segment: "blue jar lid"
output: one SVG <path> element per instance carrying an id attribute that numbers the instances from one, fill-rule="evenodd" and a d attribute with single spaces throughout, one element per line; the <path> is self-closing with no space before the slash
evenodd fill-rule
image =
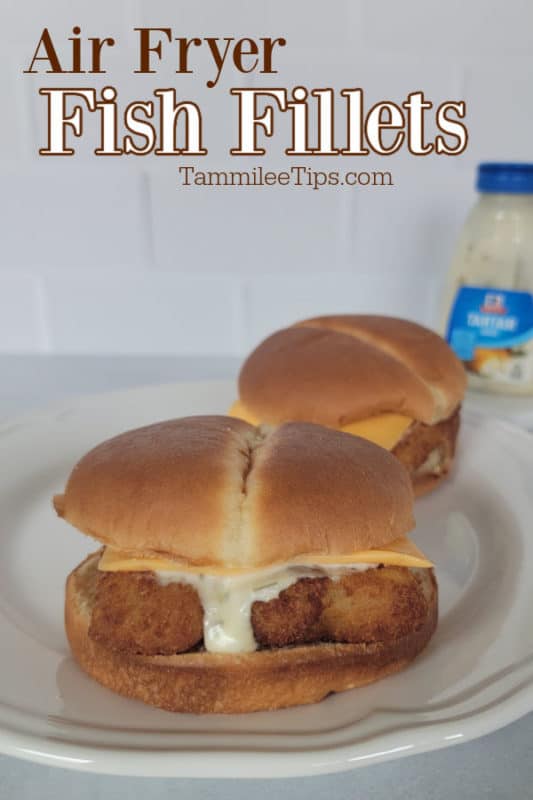
<path id="1" fill-rule="evenodd" d="M 489 162 L 478 165 L 477 187 L 478 191 L 490 193 L 523 194 L 533 193 L 533 164 L 521 163 L 503 163 Z"/>

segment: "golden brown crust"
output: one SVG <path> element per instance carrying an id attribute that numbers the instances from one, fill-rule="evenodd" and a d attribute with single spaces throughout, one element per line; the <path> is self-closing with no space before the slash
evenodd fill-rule
<path id="1" fill-rule="evenodd" d="M 239 420 L 223 417 L 195 417 L 161 423 L 132 431 L 101 444 L 81 459 L 71 474 L 64 495 L 56 500 L 56 508 L 69 522 L 103 542 L 141 556 L 160 555 L 199 565 L 258 567 L 304 555 L 349 554 L 362 549 L 383 546 L 413 529 L 412 488 L 406 471 L 391 454 L 364 439 L 307 423 L 288 423 L 272 430 L 260 430 Z"/>
<path id="2" fill-rule="evenodd" d="M 322 641 L 352 643 L 365 643 L 397 640 L 412 633 L 425 625 L 429 613 L 428 588 L 434 579 L 432 570 L 415 571 L 404 567 L 384 567 L 347 574 L 336 580 L 327 578 L 305 579 L 299 581 L 280 593 L 279 597 L 268 602 L 255 602 L 252 607 L 252 622 L 256 641 L 265 646 L 278 647 Z"/>
<path id="3" fill-rule="evenodd" d="M 458 433 L 460 425 L 460 407 L 450 417 L 432 426 L 428 426 L 422 423 L 415 423 L 392 451 L 406 468 L 411 476 L 416 496 L 431 490 L 449 472 L 454 458 Z"/>
<path id="4" fill-rule="evenodd" d="M 203 640 L 203 609 L 197 593 L 192 586 L 173 582 L 167 585 L 160 584 L 151 572 L 108 572 L 98 574 L 95 603 L 92 612 L 89 633 L 90 638 L 118 651 L 150 655 L 186 652 Z"/>
<path id="5" fill-rule="evenodd" d="M 335 580 L 327 577 L 303 578 L 282 591 L 278 597 L 268 601 L 257 601 L 251 606 L 251 621 L 256 641 L 264 647 L 280 647 L 324 641 L 357 643 L 397 639 L 412 632 L 425 621 L 428 614 L 427 581 L 431 579 L 431 570 L 416 571 L 403 567 L 382 567 L 359 572 L 350 572 Z M 189 585 L 177 583 L 162 586 L 152 573 L 99 573 L 89 632 L 90 638 L 123 653 L 154 655 L 181 653 L 190 650 L 202 641 L 203 611 L 197 592 Z"/>
<path id="6" fill-rule="evenodd" d="M 253 603 L 251 610 L 251 619 L 255 640 L 261 645 L 267 647 L 282 647 L 319 641 L 321 637 L 318 627 L 324 608 L 324 600 L 328 590 L 329 578 L 305 578 L 296 582 L 280 593 L 278 597 L 267 602 L 257 601 Z"/>
<path id="7" fill-rule="evenodd" d="M 319 644 L 261 651 L 239 655 L 224 655 L 199 652 L 170 656 L 138 656 L 118 653 L 89 638 L 88 629 L 94 594 L 97 558 L 92 555 L 72 572 L 67 581 L 65 614 L 67 635 L 74 657 L 86 672 L 105 686 L 120 694 L 172 711 L 191 713 L 239 713 L 280 708 L 319 701 L 329 693 L 365 685 L 402 669 L 425 647 L 434 631 L 437 621 L 436 588 L 432 584 L 430 610 L 424 626 L 414 633 L 389 643 L 377 642 L 369 644 Z"/>
<path id="8" fill-rule="evenodd" d="M 449 416 L 461 401 L 466 385 L 465 369 L 441 337 L 420 325 L 396 318 L 371 315 L 339 315 L 305 320 L 270 336 L 256 348 L 244 363 L 239 378 L 240 398 L 245 407 L 261 421 L 276 423 L 286 420 L 307 420 L 334 427 L 340 427 L 353 421 L 384 412 L 397 412 L 429 424 Z"/>

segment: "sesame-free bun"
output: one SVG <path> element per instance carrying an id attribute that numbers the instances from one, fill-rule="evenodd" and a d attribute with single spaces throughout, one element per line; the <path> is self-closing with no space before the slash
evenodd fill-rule
<path id="1" fill-rule="evenodd" d="M 198 416 L 162 422 L 122 434 L 97 446 L 80 460 L 70 475 L 64 494 L 53 498 L 57 513 L 83 532 L 108 545 L 141 556 L 163 556 L 193 565 L 254 568 L 287 561 L 301 555 L 348 555 L 360 550 L 384 546 L 413 529 L 413 494 L 408 473 L 392 454 L 361 438 L 308 423 L 288 423 L 275 428 L 257 428 L 240 420 L 219 416 Z"/>
<path id="2" fill-rule="evenodd" d="M 466 378 L 463 366 L 442 338 L 428 329 L 412 322 L 392 317 L 369 315 L 338 315 L 309 319 L 275 333 L 262 342 L 249 356 L 242 367 L 239 378 L 239 390 L 241 403 L 256 418 L 264 422 L 277 423 L 286 420 L 305 420 L 333 427 L 341 427 L 357 420 L 385 412 L 396 412 L 430 425 L 449 417 L 461 402 L 465 392 Z"/>
<path id="3" fill-rule="evenodd" d="M 432 569 L 419 570 L 420 580 L 427 602 L 427 616 L 418 627 L 400 638 L 366 644 L 344 644 L 320 643 L 237 654 L 208 653 L 202 650 L 175 655 L 136 655 L 115 651 L 90 638 L 88 632 L 96 592 L 97 566 L 100 553 L 91 555 L 71 573 L 67 580 L 65 615 L 67 636 L 75 659 L 90 676 L 115 692 L 167 710 L 191 713 L 242 713 L 261 710 L 270 710 L 319 701 L 330 693 L 362 686 L 405 668 L 424 648 L 434 632 L 437 622 L 437 589 Z"/>

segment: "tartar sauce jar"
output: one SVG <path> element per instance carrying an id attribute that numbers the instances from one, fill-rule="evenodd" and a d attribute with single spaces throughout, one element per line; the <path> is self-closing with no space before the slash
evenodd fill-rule
<path id="1" fill-rule="evenodd" d="M 458 242 L 450 270 L 444 301 L 444 329 L 446 340 L 465 365 L 471 388 L 510 394 L 533 394 L 533 164 L 507 163 L 482 163 L 478 169 L 477 188 L 480 194 L 466 221 Z"/>

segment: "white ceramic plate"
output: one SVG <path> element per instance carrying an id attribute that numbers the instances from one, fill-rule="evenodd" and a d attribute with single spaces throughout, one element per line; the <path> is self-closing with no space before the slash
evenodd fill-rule
<path id="1" fill-rule="evenodd" d="M 74 462 L 92 445 L 123 430 L 160 419 L 192 413 L 223 412 L 234 397 L 230 382 L 175 385 L 80 399 L 63 408 L 4 424 L 0 429 L 0 751 L 48 764 L 98 772 L 138 775 L 220 777 L 278 777 L 338 771 L 464 741 L 501 727 L 533 709 L 533 634 L 530 581 L 533 570 L 533 527 L 531 522 L 533 474 L 533 437 L 512 427 L 468 414 L 465 419 L 454 477 L 417 505 L 418 526 L 414 538 L 437 564 L 441 603 L 441 622 L 429 647 L 407 671 L 373 686 L 330 697 L 318 705 L 276 712 L 227 717 L 174 715 L 116 696 L 84 675 L 70 657 L 62 627 L 64 577 L 95 545 L 54 516 L 49 497 L 61 488 Z"/>
<path id="2" fill-rule="evenodd" d="M 533 396 L 507 396 L 495 393 L 486 393 L 469 389 L 465 400 L 464 407 L 478 413 L 495 417 L 533 431 Z"/>

